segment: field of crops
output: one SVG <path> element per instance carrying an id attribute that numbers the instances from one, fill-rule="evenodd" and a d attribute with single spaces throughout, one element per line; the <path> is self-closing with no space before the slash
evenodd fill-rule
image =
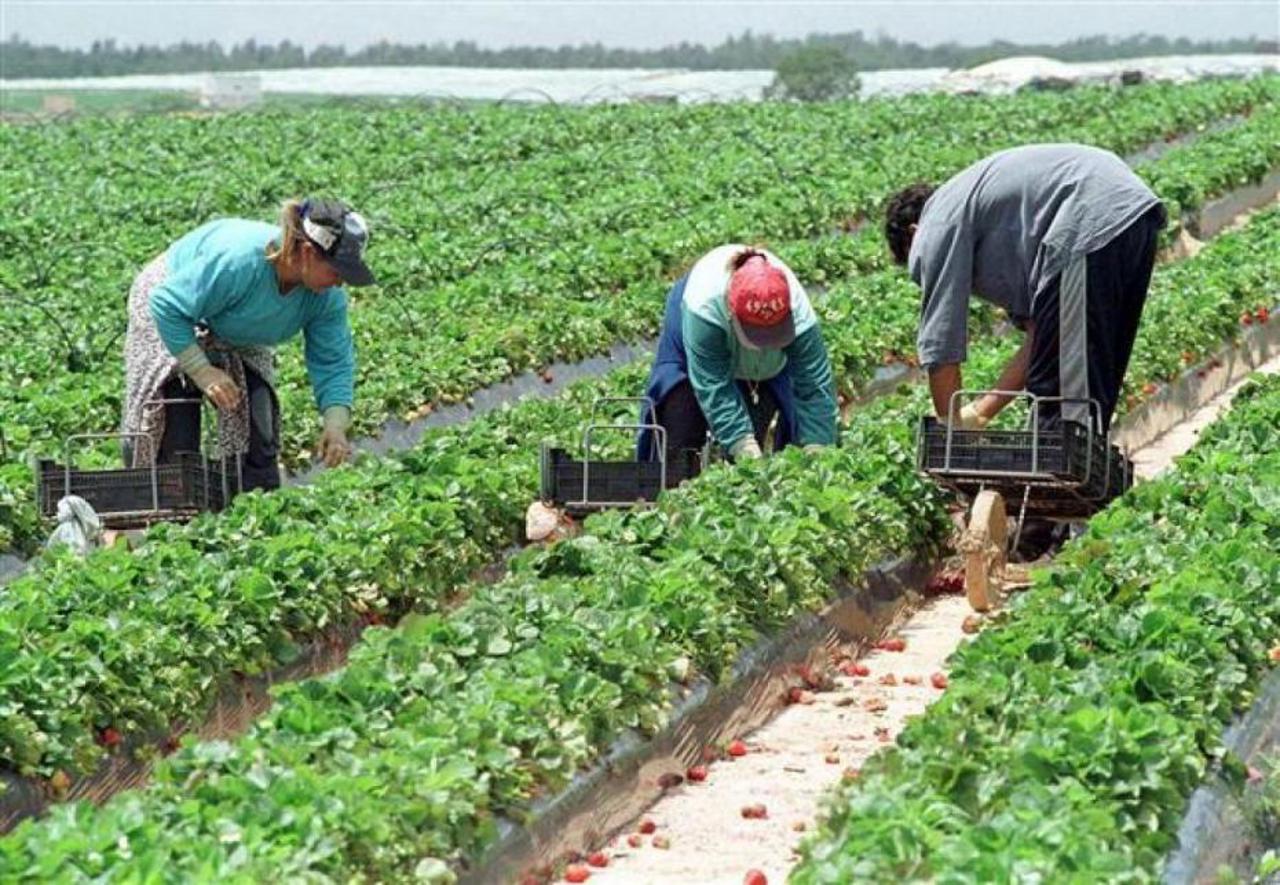
<path id="1" fill-rule="evenodd" d="M 151 783 L 98 806 L 67 802 L 0 839 L 0 880 L 450 880 L 625 735 L 652 735 L 668 721 L 683 684 L 724 678 L 743 651 L 828 600 L 831 586 L 893 555 L 935 556 L 950 534 L 945 496 L 915 470 L 913 429 L 927 396 L 911 386 L 850 410 L 837 448 L 712 469 L 647 510 L 593 517 L 577 539 L 519 553 L 496 581 L 485 568 L 519 539 L 524 507 L 537 493 L 537 442 L 572 438 L 593 397 L 636 393 L 648 366 L 628 365 L 546 400 L 520 402 L 451 429 L 429 431 L 412 450 L 322 474 L 310 484 L 242 498 L 227 513 L 151 530 L 139 549 L 52 556 L 0 591 L 0 770 L 59 799 L 110 756 L 159 756 Z M 911 359 L 919 292 L 887 259 L 875 226 L 858 227 L 897 186 L 945 176 L 994 149 L 1034 141 L 1083 141 L 1137 156 L 1133 164 L 1178 217 L 1280 168 L 1280 77 L 986 98 L 922 96 L 854 105 L 326 110 L 199 117 L 154 116 L 0 128 L 0 148 L 19 161 L 0 168 L 0 329 L 6 336 L 0 414 L 9 459 L 0 468 L 0 544 L 29 550 L 39 535 L 25 459 L 71 432 L 110 428 L 119 420 L 124 293 L 140 265 L 198 220 L 230 213 L 267 217 L 283 195 L 337 190 L 371 218 L 380 286 L 354 299 L 360 430 L 465 397 L 511 374 L 593 354 L 655 332 L 667 284 L 704 249 L 722 240 L 766 241 L 811 285 L 843 399 L 854 402 L 883 365 Z M 1017 608 L 956 657 L 951 690 L 834 804 L 794 876 L 804 882 L 1037 876 L 1155 874 L 1232 713 L 1247 704 L 1279 631 L 1280 545 L 1280 387 L 1260 384 L 1169 478 L 1140 487 L 1099 517 Z M 1197 256 L 1158 267 L 1125 389 L 1132 408 L 1280 302 L 1280 211 L 1272 208 L 1213 238 Z M 181 738 L 229 685 L 294 660 L 309 643 L 365 628 L 342 671 L 278 688 L 273 709 L 242 736 L 209 744 Z M 293 464 L 316 424 L 298 351 L 282 352 L 283 401 Z M 992 309 L 974 309 L 969 374 L 990 377 L 1013 346 Z"/>

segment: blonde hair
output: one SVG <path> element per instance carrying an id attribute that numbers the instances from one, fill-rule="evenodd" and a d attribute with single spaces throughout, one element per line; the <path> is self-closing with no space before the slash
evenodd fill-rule
<path id="1" fill-rule="evenodd" d="M 282 233 L 280 245 L 273 251 L 272 244 L 268 243 L 266 255 L 267 260 L 274 264 L 279 262 L 282 258 L 292 257 L 298 247 L 299 243 L 305 241 L 305 236 L 301 230 L 303 201 L 298 199 L 289 199 L 282 204 L 279 221 Z"/>

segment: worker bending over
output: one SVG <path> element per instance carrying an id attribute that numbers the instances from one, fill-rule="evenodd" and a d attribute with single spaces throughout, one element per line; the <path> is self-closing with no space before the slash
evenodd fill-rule
<path id="1" fill-rule="evenodd" d="M 709 251 L 669 290 L 661 335 L 646 392 L 656 411 L 656 422 L 666 430 L 668 454 L 704 445 L 708 430 L 734 460 L 761 457 L 771 422 L 778 417 L 772 440 L 775 451 L 788 445 L 821 446 L 836 442 L 837 407 L 831 367 L 816 316 L 803 287 L 783 261 L 764 250 L 732 243 Z M 641 433 L 637 452 L 642 461 L 653 456 L 653 433 Z"/>
<path id="2" fill-rule="evenodd" d="M 948 418 L 952 394 L 961 388 L 961 365 L 966 359 L 969 297 L 972 292 L 1004 309 L 1026 338 L 995 384 L 996 389 L 1098 401 L 1103 431 L 1109 429 L 1131 353 L 1156 257 L 1158 235 L 1167 217 L 1156 195 L 1113 153 L 1079 144 L 1026 146 L 1002 151 L 975 163 L 939 187 L 917 183 L 894 196 L 886 209 L 885 233 L 895 262 L 907 265 L 923 296 L 918 338 L 919 363 L 927 369 L 934 407 L 940 417 Z M 989 394 L 959 410 L 958 425 L 971 429 L 983 427 L 1010 399 Z M 1044 427 L 1063 418 L 1089 424 L 1087 403 L 1044 404 L 1039 415 Z"/>

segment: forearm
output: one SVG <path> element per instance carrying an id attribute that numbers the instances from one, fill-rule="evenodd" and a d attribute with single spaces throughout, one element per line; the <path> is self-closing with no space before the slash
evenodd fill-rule
<path id="1" fill-rule="evenodd" d="M 937 416 L 943 420 L 948 420 L 952 402 L 952 396 L 961 389 L 962 376 L 959 364 L 944 364 L 931 367 L 928 371 L 928 378 L 931 396 Z M 962 404 L 956 403 L 957 413 Z"/>
<path id="2" fill-rule="evenodd" d="M 1034 337 L 1034 326 L 1029 325 L 1024 341 L 1017 351 L 1004 367 L 995 384 L 995 390 L 1019 392 L 1025 388 Z M 979 415 L 988 420 L 995 417 L 1014 397 L 1010 395 L 988 394 L 977 401 L 976 408 Z"/>

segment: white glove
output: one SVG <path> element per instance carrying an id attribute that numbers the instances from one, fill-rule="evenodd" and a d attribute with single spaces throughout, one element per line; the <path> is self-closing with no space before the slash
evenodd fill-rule
<path id="1" fill-rule="evenodd" d="M 969 404 L 962 407 L 959 414 L 958 425 L 960 429 L 969 430 L 979 430 L 985 427 L 989 420 L 988 418 L 978 413 L 976 404 Z"/>
<path id="2" fill-rule="evenodd" d="M 756 439 L 749 435 L 741 438 L 730 447 L 729 453 L 734 461 L 759 459 L 763 457 L 763 453 Z"/>

